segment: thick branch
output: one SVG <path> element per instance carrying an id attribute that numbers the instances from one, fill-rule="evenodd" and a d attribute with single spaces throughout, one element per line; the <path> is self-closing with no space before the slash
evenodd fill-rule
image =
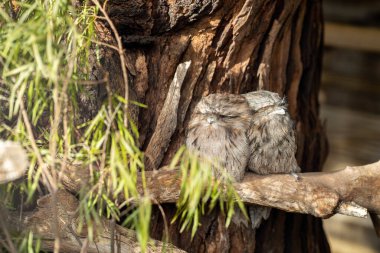
<path id="1" fill-rule="evenodd" d="M 273 207 L 286 211 L 310 214 L 314 216 L 326 218 L 336 213 L 346 214 L 361 217 L 365 217 L 367 213 L 364 208 L 380 214 L 380 196 L 377 191 L 380 187 L 380 160 L 379 162 L 363 166 L 353 167 L 347 167 L 341 171 L 331 172 L 299 173 L 299 180 L 292 176 L 285 174 L 270 175 L 262 176 L 251 173 L 247 173 L 242 183 L 235 183 L 235 188 L 243 202 L 250 204 L 256 204 Z M 146 180 L 148 190 L 154 199 L 160 203 L 173 203 L 177 201 L 180 195 L 180 178 L 178 170 L 168 170 L 162 169 L 157 171 L 150 171 L 146 172 Z M 76 192 L 80 189 L 81 185 L 86 183 L 84 179 L 88 177 L 88 171 L 84 169 L 79 169 L 75 167 L 71 167 L 69 177 L 65 178 L 63 183 L 68 190 Z M 142 184 L 138 181 L 138 186 L 142 191 Z"/>
<path id="2" fill-rule="evenodd" d="M 78 209 L 79 201 L 72 195 L 65 190 L 60 190 L 54 195 L 48 195 L 38 200 L 38 207 L 36 211 L 24 214 L 22 221 L 20 222 L 16 214 L 11 213 L 9 216 L 9 221 L 12 225 L 17 224 L 17 226 L 12 226 L 13 230 L 17 227 L 19 231 L 31 230 L 36 236 L 41 238 L 42 249 L 46 251 L 53 251 L 54 247 L 54 241 L 57 228 L 60 239 L 60 252 L 84 252 L 95 253 L 102 252 L 104 253 L 111 252 L 111 243 L 114 243 L 114 247 L 119 253 L 128 252 L 141 252 L 141 250 L 135 232 L 117 225 L 106 219 L 101 219 L 101 227 L 94 227 L 94 242 L 89 241 L 85 226 L 80 233 L 77 231 L 79 219 L 78 216 Z M 148 243 L 147 252 L 185 252 L 171 245 L 156 240 L 152 240 Z M 112 240 L 112 234 L 115 238 Z"/>

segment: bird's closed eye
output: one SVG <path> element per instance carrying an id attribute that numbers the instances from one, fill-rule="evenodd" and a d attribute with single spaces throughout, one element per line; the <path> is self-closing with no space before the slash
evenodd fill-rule
<path id="1" fill-rule="evenodd" d="M 236 115 L 220 115 L 220 118 L 223 118 L 221 119 L 226 118 L 233 119 L 234 118 L 238 118 L 238 116 Z"/>

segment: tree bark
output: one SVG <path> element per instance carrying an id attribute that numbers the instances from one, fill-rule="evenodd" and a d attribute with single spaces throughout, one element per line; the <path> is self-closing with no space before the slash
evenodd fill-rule
<path id="1" fill-rule="evenodd" d="M 296 178 L 289 174 L 257 175 L 251 172 L 246 173 L 242 182 L 235 182 L 233 186 L 243 202 L 277 208 L 289 212 L 294 212 L 310 214 L 316 217 L 328 218 L 336 213 L 360 217 L 367 217 L 369 211 L 380 215 L 380 197 L 377 193 L 380 183 L 380 160 L 379 162 L 362 166 L 350 167 L 334 172 L 318 172 L 298 173 Z M 145 190 L 149 193 L 149 197 L 156 203 L 175 203 L 180 199 L 181 191 L 181 172 L 177 169 L 170 170 L 163 168 L 159 170 L 144 172 L 144 183 L 141 179 L 142 175 L 138 174 L 137 188 L 141 195 Z M 89 184 L 90 174 L 88 169 L 81 166 L 67 166 L 67 173 L 62 179 L 62 183 L 68 191 L 77 194 L 83 186 Z M 118 197 L 119 202 L 123 203 L 127 199 L 121 193 Z"/>
<path id="2" fill-rule="evenodd" d="M 155 161 L 155 167 L 160 167 L 169 163 L 176 151 L 184 142 L 185 130 L 192 110 L 201 97 L 211 93 L 244 93 L 262 88 L 287 96 L 291 115 L 296 122 L 298 147 L 297 158 L 303 172 L 317 171 L 321 169 L 327 153 L 327 147 L 323 126 L 319 120 L 318 95 L 320 80 L 322 45 L 322 18 L 321 1 L 291 0 L 287 1 L 253 0 L 220 1 L 216 0 L 174 1 L 115 0 L 108 3 L 107 11 L 117 26 L 124 39 L 132 90 L 136 93 L 137 100 L 148 105 L 148 109 L 139 110 L 140 142 L 143 150 L 149 150 L 149 144 L 154 133 L 165 126 L 158 120 L 166 99 L 171 81 L 178 65 L 186 60 L 192 62 L 181 88 L 180 101 L 177 110 L 176 128 L 169 138 L 162 140 L 165 148 L 161 161 Z M 320 220 L 307 215 L 291 214 L 275 210 L 256 232 L 249 228 L 231 226 L 226 230 L 223 214 L 216 210 L 209 215 L 202 217 L 202 225 L 192 241 L 189 232 L 179 233 L 179 223 L 171 224 L 169 230 L 171 242 L 186 251 L 194 252 L 329 252 L 329 247 Z M 152 218 L 152 237 L 159 239 L 163 238 L 164 224 L 160 213 L 157 209 Z M 175 214 L 175 205 L 164 205 L 168 220 Z"/>
<path id="3" fill-rule="evenodd" d="M 6 221 L 10 224 L 12 224 L 11 228 L 12 232 L 32 231 L 34 235 L 41 239 L 41 249 L 52 253 L 55 249 L 55 241 L 57 234 L 60 240 L 59 251 L 61 253 L 81 252 L 96 253 L 100 252 L 105 253 L 113 253 L 111 245 L 113 243 L 118 253 L 138 252 L 142 252 L 135 231 L 123 227 L 112 223 L 111 221 L 104 218 L 100 220 L 101 225 L 93 229 L 95 240 L 89 240 L 86 227 L 82 227 L 81 231 L 76 230 L 79 226 L 80 220 L 78 216 L 79 202 L 75 197 L 65 190 L 59 190 L 54 194 L 46 195 L 37 201 L 37 207 L 34 211 L 22 213 L 22 220 L 18 212 L 11 212 L 7 214 Z M 165 252 L 182 253 L 186 252 L 166 243 L 155 240 L 149 240 L 147 247 L 145 252 L 152 253 Z M 0 218 L 4 219 L 3 213 L 0 213 Z"/>

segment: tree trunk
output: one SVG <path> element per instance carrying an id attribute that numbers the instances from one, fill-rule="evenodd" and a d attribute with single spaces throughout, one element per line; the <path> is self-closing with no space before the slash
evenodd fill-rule
<path id="1" fill-rule="evenodd" d="M 149 109 L 141 109 L 139 115 L 140 144 L 145 151 L 156 129 L 163 127 L 157 125 L 171 81 L 179 63 L 191 60 L 192 63 L 182 86 L 174 133 L 170 138 L 162 140 L 167 148 L 161 151 L 164 156 L 153 164 L 161 166 L 169 163 L 176 151 L 184 142 L 185 130 L 192 110 L 201 97 L 211 93 L 225 92 L 238 94 L 260 89 L 271 90 L 287 96 L 291 115 L 296 122 L 298 147 L 297 158 L 303 172 L 321 168 L 326 156 L 327 146 L 323 127 L 318 117 L 318 93 L 320 82 L 322 47 L 322 16 L 321 1 L 281 0 L 251 0 L 221 1 L 215 0 L 175 1 L 116 0 L 108 2 L 107 11 L 117 26 L 125 44 L 130 81 L 130 87 L 136 94 L 137 100 L 147 105 Z M 202 224 L 192 241 L 189 232 L 179 233 L 179 223 L 169 224 L 169 237 L 173 244 L 190 252 L 329 252 L 329 246 L 322 228 L 321 220 L 307 215 L 289 214 L 274 209 L 269 219 L 255 232 L 250 228 L 230 226 L 227 230 L 222 212 L 215 210 L 201 219 Z M 160 212 L 157 209 L 152 218 L 152 237 L 161 240 L 164 235 L 164 223 Z M 167 204 L 164 208 L 168 222 L 173 216 L 176 206 Z"/>

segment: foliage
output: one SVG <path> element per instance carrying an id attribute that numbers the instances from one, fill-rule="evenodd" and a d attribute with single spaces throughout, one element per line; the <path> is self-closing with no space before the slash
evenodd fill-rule
<path id="1" fill-rule="evenodd" d="M 30 166 L 28 174 L 27 191 L 30 199 L 41 183 L 53 194 L 58 188 L 60 179 L 67 163 L 96 164 L 100 170 L 94 170 L 91 187 L 82 191 L 80 209 L 82 224 L 86 223 L 91 236 L 94 223 L 105 213 L 108 218 L 121 219 L 119 209 L 115 202 L 118 194 L 122 193 L 128 199 L 142 199 L 143 207 L 135 206 L 135 212 L 142 214 L 130 224 L 138 231 L 138 238 L 144 248 L 148 240 L 149 217 L 146 213 L 146 199 L 139 196 L 136 188 L 137 172 L 143 170 L 142 153 L 138 148 L 135 140 L 138 138 L 136 128 L 131 121 L 132 134 L 123 124 L 124 114 L 122 107 L 127 101 L 112 95 L 101 108 L 95 117 L 80 127 L 76 126 L 76 118 L 78 118 L 78 94 L 85 91 L 81 81 L 87 78 L 88 67 L 86 63 L 95 39 L 95 21 L 98 9 L 85 0 L 79 9 L 72 0 L 38 1 L 17 1 L 17 17 L 13 18 L 6 12 L 6 8 L 0 8 L 0 14 L 2 27 L 0 34 L 1 98 L 5 106 L 2 111 L 2 137 L 19 141 L 30 153 Z"/>
<path id="2" fill-rule="evenodd" d="M 177 203 L 177 212 L 172 222 L 176 221 L 178 218 L 182 221 L 181 232 L 186 228 L 191 228 L 191 233 L 193 237 L 197 229 L 201 224 L 199 222 L 201 215 L 205 214 L 207 203 L 209 213 L 219 202 L 219 207 L 223 212 L 227 212 L 226 226 L 229 226 L 232 217 L 234 213 L 234 206 L 236 202 L 244 215 L 248 218 L 245 208 L 239 197 L 233 187 L 233 182 L 227 173 L 222 174 L 221 178 L 214 180 L 212 170 L 217 169 L 222 172 L 222 168 L 218 168 L 217 162 L 203 158 L 199 158 L 197 155 L 190 152 L 183 146 L 178 151 L 169 167 L 174 168 L 179 162 L 179 167 L 181 171 L 181 193 L 180 198 Z"/>
<path id="3" fill-rule="evenodd" d="M 89 228 L 90 240 L 93 235 L 93 229 L 99 222 L 101 216 L 105 216 L 125 225 L 136 229 L 138 239 L 144 251 L 148 242 L 151 211 L 151 201 L 145 189 L 143 196 L 137 191 L 136 184 L 139 174 L 144 183 L 144 171 L 143 154 L 138 147 L 138 129 L 130 119 L 127 127 L 124 120 L 128 116 L 123 108 L 128 102 L 126 98 L 110 94 L 95 116 L 87 122 L 78 126 L 77 121 L 79 108 L 78 95 L 86 91 L 83 87 L 83 81 L 88 79 L 89 67 L 87 63 L 88 56 L 97 48 L 95 25 L 99 6 L 86 1 L 79 2 L 68 0 L 25 0 L 23 1 L 3 1 L 0 5 L 0 101 L 3 106 L 0 109 L 0 137 L 20 142 L 29 152 L 29 168 L 26 183 L 17 186 L 24 189 L 30 200 L 37 190 L 55 192 L 60 186 L 60 180 L 68 163 L 78 163 L 90 167 L 92 172 L 91 184 L 82 190 L 80 196 L 80 223 Z M 212 176 L 211 165 L 197 159 L 181 148 L 171 164 L 180 164 L 182 175 L 181 199 L 178 203 L 177 217 L 182 221 L 182 229 L 191 228 L 193 236 L 198 226 L 200 215 L 204 213 L 207 202 L 211 210 L 216 204 L 218 199 L 222 210 L 227 209 L 227 226 L 232 218 L 234 202 L 238 199 L 229 180 L 221 188 L 221 182 L 210 183 Z M 25 251 L 32 252 L 33 234 L 29 234 L 19 243 Z M 118 202 L 118 195 L 123 195 L 127 201 L 122 203 Z M 12 185 L 5 186 L 8 192 L 13 192 Z M 124 216 L 120 210 L 126 207 L 128 211 Z M 38 251 L 39 244 L 36 240 L 34 251 Z M 242 203 L 238 200 L 239 206 L 243 208 Z M 222 192 L 227 198 L 222 199 Z"/>

